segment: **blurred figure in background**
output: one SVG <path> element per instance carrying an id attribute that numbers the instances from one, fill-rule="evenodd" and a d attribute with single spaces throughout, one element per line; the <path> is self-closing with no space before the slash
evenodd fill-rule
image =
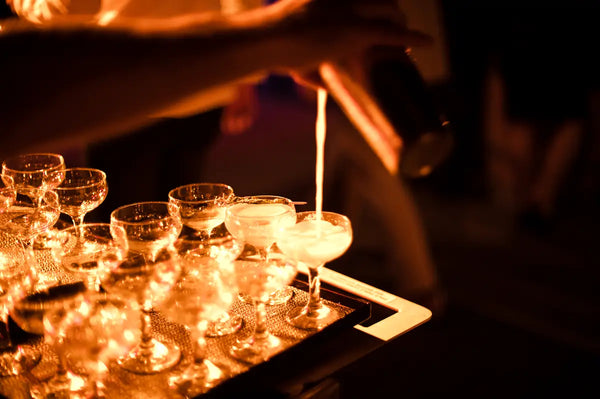
<path id="1" fill-rule="evenodd" d="M 562 6 L 542 6 L 533 8 L 518 6 L 497 6 L 494 10 L 497 30 L 492 41 L 494 50 L 489 60 L 485 97 L 485 131 L 487 162 L 492 198 L 507 211 L 517 216 L 522 227 L 543 233 L 549 228 L 570 188 L 568 179 L 575 171 L 582 154 L 582 145 L 589 131 L 591 96 L 598 87 L 598 63 L 588 40 L 597 36 L 595 7 L 590 8 L 576 2 Z"/>

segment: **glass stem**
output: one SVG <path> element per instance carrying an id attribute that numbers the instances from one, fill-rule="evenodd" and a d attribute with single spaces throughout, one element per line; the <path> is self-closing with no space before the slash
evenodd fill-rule
<path id="1" fill-rule="evenodd" d="M 260 341 L 264 340 L 268 338 L 269 334 L 267 327 L 267 316 L 266 305 L 264 301 L 255 302 L 256 310 L 256 319 L 254 332 L 253 336 L 255 341 Z"/>
<path id="2" fill-rule="evenodd" d="M 151 318 L 150 311 L 145 304 L 141 312 L 141 340 L 140 344 L 141 352 L 143 356 L 151 356 L 152 341 Z"/>
<path id="3" fill-rule="evenodd" d="M 84 222 L 85 213 L 81 215 L 77 216 L 71 216 L 73 224 L 77 231 L 78 237 L 79 239 L 83 238 L 83 231 L 82 226 Z"/>
<path id="4" fill-rule="evenodd" d="M 202 364 L 206 358 L 207 350 L 207 342 L 205 337 L 208 326 L 208 322 L 202 321 L 197 324 L 196 328 L 192 332 L 192 337 L 194 341 L 194 347 L 193 356 L 195 364 Z"/>
<path id="5" fill-rule="evenodd" d="M 321 298 L 320 293 L 320 281 L 319 272 L 323 265 L 319 265 L 317 268 L 309 267 L 309 298 L 308 302 L 306 306 L 307 312 L 307 316 L 311 317 L 317 315 L 322 306 Z"/>

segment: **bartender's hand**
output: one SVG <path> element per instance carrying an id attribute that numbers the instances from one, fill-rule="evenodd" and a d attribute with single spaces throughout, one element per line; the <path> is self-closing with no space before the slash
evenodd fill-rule
<path id="1" fill-rule="evenodd" d="M 311 75 L 323 61 L 338 62 L 362 56 L 363 52 L 373 46 L 383 45 L 404 48 L 431 44 L 431 38 L 427 35 L 407 28 L 405 18 L 396 0 L 281 0 L 281 2 L 296 5 L 304 4 L 284 19 L 281 25 L 290 32 L 296 45 L 288 49 L 303 58 L 305 64 L 293 67 L 295 76 L 303 74 L 307 76 L 307 81 L 318 84 L 318 80 L 310 79 Z M 305 47 L 311 54 L 303 53 Z"/>

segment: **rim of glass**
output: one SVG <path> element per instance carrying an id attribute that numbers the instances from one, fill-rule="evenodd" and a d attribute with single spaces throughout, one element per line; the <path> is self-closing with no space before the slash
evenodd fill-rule
<path id="1" fill-rule="evenodd" d="M 94 168 L 76 167 L 71 168 L 67 168 L 62 170 L 65 174 L 65 180 L 67 172 L 72 171 L 87 171 L 97 173 L 98 171 L 102 178 L 99 180 L 88 184 L 76 186 L 66 187 L 62 187 L 63 182 L 52 190 L 59 191 L 63 191 L 77 189 L 86 188 L 96 186 L 102 184 L 106 181 L 107 176 L 105 172 L 99 169 Z"/>
<path id="2" fill-rule="evenodd" d="M 131 225 L 138 226 L 156 223 L 165 220 L 169 218 L 177 218 L 178 212 L 177 206 L 169 202 L 163 201 L 147 201 L 143 202 L 138 202 L 124 205 L 117 208 L 112 211 L 110 215 L 110 219 L 111 223 L 115 222 L 124 225 Z M 117 214 L 125 209 L 137 207 L 140 208 L 148 207 L 149 206 L 164 206 L 168 213 L 162 217 L 155 219 L 151 220 L 133 221 L 127 221 L 117 217 Z"/>
<path id="3" fill-rule="evenodd" d="M 29 153 L 25 154 L 21 154 L 10 157 L 6 159 L 2 162 L 2 169 L 20 173 L 38 173 L 47 171 L 51 171 L 57 169 L 64 169 L 65 163 L 64 158 L 61 154 L 53 153 Z M 47 156 L 50 158 L 56 158 L 60 160 L 59 164 L 50 168 L 34 170 L 19 169 L 12 167 L 8 166 L 8 163 L 19 159 L 23 159 L 29 156 Z"/>
<path id="4" fill-rule="evenodd" d="M 331 211 L 322 211 L 321 214 L 322 215 L 334 216 L 346 221 L 350 222 L 350 220 L 346 215 L 339 213 Z M 310 211 L 305 211 L 297 212 L 297 217 L 301 217 L 305 215 L 317 215 L 317 211 L 315 210 L 308 210 Z"/>
<path id="5" fill-rule="evenodd" d="M 255 203 L 257 204 L 261 204 L 260 200 L 265 200 L 274 199 L 283 200 L 280 202 L 275 202 L 273 203 L 281 204 L 289 206 L 295 214 L 295 207 L 293 201 L 290 199 L 282 196 L 274 195 L 251 195 L 249 196 L 244 196 L 236 197 L 232 202 L 228 204 L 227 213 L 230 214 L 230 209 L 235 205 L 246 203 L 251 204 Z M 257 218 L 264 219 L 266 216 L 255 215 L 257 216 L 249 215 L 245 215 L 243 216 L 237 215 L 234 217 L 242 219 L 252 219 Z M 287 210 L 271 216 L 277 216 L 285 214 L 289 212 Z"/>
<path id="6" fill-rule="evenodd" d="M 176 187 L 169 191 L 168 196 L 170 200 L 176 201 L 180 203 L 199 204 L 204 203 L 213 202 L 221 197 L 218 197 L 213 199 L 197 200 L 191 200 L 179 198 L 174 195 L 176 192 L 194 187 L 208 186 L 221 187 L 225 189 L 225 193 L 229 192 L 232 201 L 236 198 L 234 191 L 232 187 L 224 183 L 216 183 L 204 182 L 202 183 L 193 183 L 180 186 Z"/>

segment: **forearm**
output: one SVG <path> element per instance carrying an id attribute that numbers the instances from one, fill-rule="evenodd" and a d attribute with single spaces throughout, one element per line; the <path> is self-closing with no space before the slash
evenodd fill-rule
<path id="1" fill-rule="evenodd" d="M 281 50 L 290 46 L 289 39 L 273 22 L 251 26 L 219 28 L 203 26 L 204 32 L 192 29 L 169 34 L 77 26 L 51 30 L 29 29 L 4 30 L 0 36 L 0 50 L 3 60 L 0 64 L 0 73 L 4 81 L 2 88 L 3 103 L 0 110 L 0 123 L 3 133 L 2 152 L 15 151 L 24 144 L 60 139 L 82 138 L 92 139 L 133 129 L 148 123 L 147 116 L 157 112 L 179 100 L 204 89 L 226 83 L 278 66 L 293 65 L 304 60 Z"/>

